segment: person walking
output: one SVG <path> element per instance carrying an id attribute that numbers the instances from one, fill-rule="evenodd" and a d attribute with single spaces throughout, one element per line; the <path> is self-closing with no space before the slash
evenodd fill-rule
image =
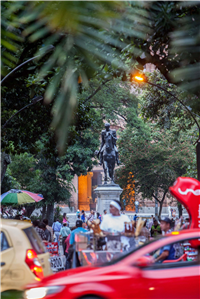
<path id="1" fill-rule="evenodd" d="M 59 236 L 60 238 L 62 235 L 62 243 L 63 249 L 63 253 L 65 253 L 65 248 L 66 250 L 65 245 L 66 247 L 65 241 L 68 236 L 71 232 L 70 228 L 68 226 L 67 228 L 67 223 L 63 223 L 63 226 L 60 231 Z"/>
<path id="2" fill-rule="evenodd" d="M 45 222 L 46 228 L 50 231 L 51 235 L 51 239 L 50 242 L 53 242 L 54 238 L 53 235 L 53 231 L 52 227 L 48 225 L 48 219 L 43 219 L 44 224 Z"/>
<path id="3" fill-rule="evenodd" d="M 69 250 L 68 252 L 70 245 L 69 241 L 70 239 L 70 233 L 65 240 L 65 253 L 64 251 L 66 259 L 66 263 L 65 270 L 69 269 L 71 268 L 71 264 L 69 254 Z"/>
<path id="4" fill-rule="evenodd" d="M 33 226 L 38 234 L 41 238 L 43 240 L 47 239 L 46 238 L 44 231 L 40 228 L 39 227 L 39 221 L 38 220 L 34 220 L 33 222 Z"/>
<path id="5" fill-rule="evenodd" d="M 101 224 L 102 221 L 101 216 L 99 212 L 97 212 L 97 219 L 101 220 L 100 221 Z"/>
<path id="6" fill-rule="evenodd" d="M 45 241 L 50 242 L 51 242 L 51 235 L 50 231 L 46 228 L 46 224 L 43 222 L 42 221 L 39 225 L 40 228 L 44 231 L 45 237 Z"/>
<path id="7" fill-rule="evenodd" d="M 88 217 L 87 221 L 88 221 L 92 222 L 94 219 L 94 211 L 92 209 L 91 212 L 89 216 Z"/>
<path id="8" fill-rule="evenodd" d="M 181 227 L 182 231 L 184 229 L 188 229 L 190 225 L 190 219 L 188 218 L 186 218 L 182 226 Z"/>
<path id="9" fill-rule="evenodd" d="M 153 224 L 154 218 L 152 214 L 151 217 L 149 220 L 148 225 L 149 231 L 150 231 Z"/>
<path id="10" fill-rule="evenodd" d="M 55 223 L 54 221 L 52 228 L 53 228 L 53 232 L 54 232 L 56 239 L 57 244 L 58 242 L 58 247 L 60 245 L 59 238 L 59 234 L 62 226 L 60 222 L 59 223 L 59 219 L 57 219 Z"/>
<path id="11" fill-rule="evenodd" d="M 85 214 L 84 210 L 82 210 L 81 215 L 81 219 L 84 224 L 85 222 L 85 217 L 86 219 Z"/>
<path id="12" fill-rule="evenodd" d="M 139 205 L 139 203 L 136 199 L 135 204 L 136 213 L 138 213 Z"/>
<path id="13" fill-rule="evenodd" d="M 76 213 L 76 214 L 77 219 L 80 214 L 80 210 L 78 209 Z"/>
<path id="14" fill-rule="evenodd" d="M 77 220 L 76 223 L 76 229 L 72 231 L 70 235 L 70 239 L 69 241 L 70 245 L 73 245 L 75 242 L 75 235 L 81 232 L 88 232 L 84 227 L 83 229 L 83 225 L 85 226 L 81 220 Z"/>

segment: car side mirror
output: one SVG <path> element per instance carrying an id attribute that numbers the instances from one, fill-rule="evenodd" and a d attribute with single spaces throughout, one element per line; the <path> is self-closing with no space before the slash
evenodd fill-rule
<path id="1" fill-rule="evenodd" d="M 151 256 L 143 256 L 139 258 L 135 261 L 134 266 L 141 268 L 144 268 L 152 265 L 153 264 L 153 260 Z"/>

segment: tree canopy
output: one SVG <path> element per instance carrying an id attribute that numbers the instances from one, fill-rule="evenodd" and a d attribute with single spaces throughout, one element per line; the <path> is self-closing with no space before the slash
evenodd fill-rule
<path id="1" fill-rule="evenodd" d="M 70 1 L 44 2 L 10 2 L 2 3 L 2 12 L 7 12 L 2 17 L 2 25 L 4 29 L 2 36 L 3 54 L 3 67 L 4 73 L 8 73 L 12 68 L 14 63 L 24 62 L 26 54 L 20 47 L 26 40 L 30 49 L 36 45 L 33 55 L 39 56 L 36 63 L 39 67 L 35 77 L 35 82 L 41 82 L 45 88 L 45 102 L 49 103 L 55 99 L 52 110 L 53 116 L 53 126 L 57 131 L 59 150 L 63 150 L 66 144 L 66 138 L 71 119 L 72 111 L 76 108 L 78 85 L 79 80 L 86 86 L 90 79 L 96 76 L 102 65 L 106 63 L 116 72 L 129 74 L 133 68 L 140 68 L 148 62 L 154 63 L 168 81 L 185 82 L 184 88 L 188 89 L 192 92 L 197 92 L 198 72 L 199 57 L 198 52 L 199 3 L 193 2 L 158 1 L 154 2 L 96 2 L 80 1 L 76 2 Z M 51 80 L 44 80 L 51 74 Z M 49 46 L 52 51 L 45 55 L 49 50 Z M 20 53 L 24 54 L 20 59 Z M 179 73 L 175 70 L 181 69 Z M 185 63 L 189 66 L 184 67 Z"/>

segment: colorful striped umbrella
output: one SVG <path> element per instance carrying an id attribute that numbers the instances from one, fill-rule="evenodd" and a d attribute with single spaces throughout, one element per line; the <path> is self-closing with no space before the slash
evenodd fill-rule
<path id="1" fill-rule="evenodd" d="M 33 193 L 25 190 L 20 190 L 12 189 L 7 192 L 1 195 L 1 204 L 3 205 L 13 204 L 17 204 L 21 205 L 29 203 L 33 203 L 41 201 L 43 198 L 44 197 L 40 194 Z"/>

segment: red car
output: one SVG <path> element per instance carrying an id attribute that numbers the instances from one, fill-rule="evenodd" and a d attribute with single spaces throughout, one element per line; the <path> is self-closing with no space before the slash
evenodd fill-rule
<path id="1" fill-rule="evenodd" d="M 110 299 L 127 298 L 143 298 L 175 299 L 182 298 L 200 299 L 200 249 L 195 260 L 189 261 L 172 261 L 168 263 L 155 264 L 151 256 L 154 252 L 166 245 L 194 241 L 200 238 L 200 229 L 193 229 L 178 232 L 174 232 L 151 242 L 117 259 L 98 267 L 82 267 L 57 273 L 45 278 L 39 283 L 34 283 L 26 287 L 24 298 L 29 299 L 39 299 L 43 298 L 48 299 L 76 299 L 93 299 L 106 298 Z"/>

